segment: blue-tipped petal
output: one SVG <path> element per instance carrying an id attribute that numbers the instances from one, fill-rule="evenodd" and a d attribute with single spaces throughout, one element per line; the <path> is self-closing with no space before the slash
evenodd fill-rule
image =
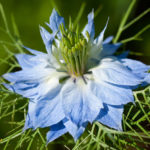
<path id="1" fill-rule="evenodd" d="M 88 39 L 86 36 L 86 30 L 89 34 L 91 39 L 94 39 L 95 33 L 94 19 L 94 10 L 92 10 L 92 12 L 88 14 L 88 23 L 85 27 L 82 33 L 83 33 L 84 37 L 86 37 Z"/>
<path id="2" fill-rule="evenodd" d="M 132 72 L 138 75 L 140 75 L 142 73 L 146 73 L 149 69 L 150 71 L 150 66 L 143 63 L 139 61 L 125 58 L 126 59 L 121 59 L 122 63 L 127 67 L 132 70 Z"/>
<path id="3" fill-rule="evenodd" d="M 101 59 L 102 57 L 111 56 L 116 52 L 121 45 L 121 43 L 118 43 L 114 44 L 105 44 L 104 43 L 103 48 L 101 52 L 100 55 Z"/>
<path id="4" fill-rule="evenodd" d="M 31 61 L 35 61 L 34 62 L 30 62 L 31 64 L 35 62 L 37 63 L 38 61 L 39 64 L 43 62 L 47 63 L 47 65 L 51 66 L 53 68 L 59 68 L 60 67 L 58 63 L 53 55 L 49 55 L 45 53 L 34 50 L 27 47 L 23 47 L 26 49 L 31 53 L 37 56 L 38 57 L 34 57 L 34 55 L 32 59 L 31 57 Z M 18 56 L 17 58 L 19 62 L 20 61 L 24 61 L 20 59 L 19 61 L 19 57 L 18 59 L 19 56 L 17 55 L 22 55 L 20 54 L 15 55 Z M 36 65 L 33 66 L 38 67 Z M 57 41 L 56 39 L 55 42 Z"/>
<path id="5" fill-rule="evenodd" d="M 62 104 L 66 118 L 70 119 L 70 120 L 78 126 L 81 126 L 83 123 L 88 121 L 92 123 L 95 119 L 97 116 L 100 110 L 103 106 L 101 101 L 94 95 L 91 92 L 89 88 L 88 90 L 82 79 L 80 79 L 74 83 L 71 79 L 67 81 L 63 87 L 61 92 L 62 94 Z"/>
<path id="6" fill-rule="evenodd" d="M 123 105 L 117 106 L 107 105 L 105 104 L 103 109 L 101 109 L 101 111 L 98 117 L 97 118 L 98 121 L 103 124 L 109 127 L 113 128 L 117 130 L 122 130 L 122 116 L 124 107 Z"/>
<path id="7" fill-rule="evenodd" d="M 35 125 L 36 117 L 35 115 L 36 103 L 37 105 L 36 101 L 30 100 L 28 106 L 28 114 L 27 112 L 25 123 L 23 131 L 24 129 L 24 131 L 30 128 L 31 128 L 35 129 Z"/>
<path id="8" fill-rule="evenodd" d="M 43 67 L 40 72 L 34 69 L 30 69 L 30 74 L 29 71 L 24 70 L 13 73 L 9 73 L 2 76 L 7 80 L 11 82 L 11 85 L 9 85 L 9 88 L 13 90 L 15 92 L 23 96 L 24 97 L 32 98 L 36 98 L 41 99 L 49 97 L 50 98 L 52 94 L 50 94 L 50 92 L 54 92 L 55 94 L 55 91 L 59 90 L 59 78 L 61 77 L 61 73 L 56 72 L 56 70 L 48 68 L 50 69 L 47 69 L 47 67 L 44 71 Z M 35 69 L 40 69 L 40 66 L 37 68 Z M 64 76 L 63 73 L 62 76 Z"/>
<path id="9" fill-rule="evenodd" d="M 36 112 L 36 128 L 39 127 L 46 127 L 56 124 L 65 118 L 65 115 L 62 108 L 62 105 L 59 94 L 56 94 L 55 92 L 55 97 L 52 99 L 47 99 L 49 98 L 48 96 L 46 100 L 46 98 L 38 101 L 37 103 Z M 51 94 L 54 94 L 52 91 Z"/>
<path id="10" fill-rule="evenodd" d="M 144 78 L 144 82 L 145 82 L 150 84 L 150 73 Z"/>
<path id="11" fill-rule="evenodd" d="M 125 51 L 119 55 L 117 55 L 118 60 L 119 59 L 122 59 L 128 57 L 128 56 L 130 52 L 131 51 L 127 50 Z"/>
<path id="12" fill-rule="evenodd" d="M 4 83 L 2 85 L 6 86 L 4 87 L 6 88 L 12 92 L 16 92 L 15 91 L 12 85 Z"/>
<path id="13" fill-rule="evenodd" d="M 50 17 L 50 27 L 54 33 L 58 31 L 60 24 L 64 24 L 65 26 L 65 22 L 63 17 L 59 16 L 59 15 L 55 9 L 54 8 Z"/>
<path id="14" fill-rule="evenodd" d="M 131 71 L 139 77 L 143 79 L 143 82 L 147 82 L 141 85 L 143 86 L 147 85 L 146 83 L 150 83 L 149 76 L 149 75 L 148 71 L 150 70 L 150 66 L 143 63 L 139 61 L 125 58 L 120 60 L 122 61 L 122 63 L 127 67 L 130 69 L 131 69 Z M 134 87 L 136 88 L 139 86 Z"/>
<path id="15" fill-rule="evenodd" d="M 134 102 L 134 99 L 132 90 L 128 87 L 129 88 L 122 87 L 118 85 L 114 85 L 103 82 L 97 82 L 91 81 L 89 85 L 91 90 L 95 96 L 96 95 L 102 102 L 112 105 L 116 104 L 119 105 L 126 104 L 130 102 Z"/>
<path id="16" fill-rule="evenodd" d="M 28 81 L 24 81 L 20 82 L 22 79 L 23 81 L 24 76 L 21 76 L 16 73 L 7 73 L 9 74 L 4 74 L 3 77 L 10 82 L 12 83 L 8 84 L 4 84 L 5 87 L 13 92 L 14 92 L 23 96 L 24 97 L 32 98 L 36 96 L 37 94 L 37 89 L 38 83 L 32 82 L 31 83 Z"/>
<path id="17" fill-rule="evenodd" d="M 93 74 L 95 79 L 100 81 L 104 81 L 110 83 L 118 85 L 130 86 L 134 86 L 139 85 L 142 81 L 142 79 L 136 75 L 129 69 L 126 67 L 121 63 L 114 57 L 110 57 L 102 60 L 98 67 L 96 67 L 90 70 L 94 73 Z"/>
<path id="18" fill-rule="evenodd" d="M 52 13 L 49 20 L 50 24 L 46 24 L 52 29 L 52 31 L 55 36 L 57 32 L 57 35 L 60 39 L 61 37 L 61 35 L 59 31 L 59 27 L 62 23 L 65 27 L 65 22 L 63 17 L 59 16 L 59 15 L 55 9 L 53 9 Z"/>
<path id="19" fill-rule="evenodd" d="M 86 126 L 87 126 L 87 123 L 85 123 L 82 125 L 78 127 L 78 126 L 71 121 L 67 119 L 63 120 L 63 122 L 67 130 L 73 137 L 76 142 L 77 140 L 81 135 L 84 131 Z"/>
<path id="20" fill-rule="evenodd" d="M 47 51 L 50 56 L 51 56 L 52 50 L 52 46 L 55 36 L 55 34 L 50 34 L 47 30 L 42 27 L 40 27 L 40 32 L 44 43 Z"/>
<path id="21" fill-rule="evenodd" d="M 43 56 L 48 55 L 44 53 L 33 49 L 29 48 L 25 46 L 22 47 L 24 48 L 30 52 L 31 53 L 35 55 L 39 55 Z"/>
<path id="22" fill-rule="evenodd" d="M 38 84 L 32 84 L 28 85 L 23 83 L 16 83 L 14 84 L 4 84 L 5 87 L 11 91 L 21 95 L 24 97 L 31 98 L 36 98 L 38 93 L 38 92 L 37 88 Z"/>
<path id="23" fill-rule="evenodd" d="M 16 82 L 18 77 L 16 77 L 15 73 L 7 73 L 3 75 L 2 76 L 2 77 L 10 82 Z"/>
<path id="24" fill-rule="evenodd" d="M 19 71 L 15 72 L 9 73 L 4 74 L 3 77 L 7 80 L 11 82 L 25 82 L 23 83 L 30 81 L 28 82 L 33 82 L 38 80 L 38 82 L 42 80 L 42 78 L 48 78 L 48 74 L 50 79 L 50 76 L 54 74 L 56 71 L 55 69 L 48 67 L 48 63 L 49 64 L 46 60 L 44 61 L 45 60 L 41 61 L 39 59 L 39 62 L 41 62 L 40 65 L 34 67 L 34 69 L 32 68 L 31 67 L 28 71 L 24 70 Z"/>
<path id="25" fill-rule="evenodd" d="M 18 54 L 16 55 L 15 55 L 18 61 L 18 62 L 22 68 L 23 69 L 30 69 L 34 67 L 40 63 L 39 59 L 36 59 L 38 58 L 35 56 L 25 54 Z M 35 58 L 36 57 L 36 58 L 35 60 L 34 56 Z"/>
<path id="26" fill-rule="evenodd" d="M 108 24 L 109 19 L 108 19 L 106 24 L 104 28 L 97 38 L 94 40 L 94 43 L 98 46 L 96 47 L 101 47 L 103 42 L 104 34 Z"/>
<path id="27" fill-rule="evenodd" d="M 47 143 L 51 142 L 63 135 L 63 134 L 67 133 L 67 131 L 64 125 L 63 124 L 62 120 L 61 122 L 60 122 L 57 124 L 50 127 L 50 131 L 48 132 L 47 133 Z"/>
<path id="28" fill-rule="evenodd" d="M 106 25 L 103 30 L 100 34 L 93 42 L 91 45 L 89 43 L 88 47 L 89 45 L 88 49 L 90 49 L 89 52 L 89 54 L 90 58 L 88 59 L 87 66 L 89 66 L 90 69 L 92 65 L 92 67 L 93 67 L 92 63 L 93 65 L 93 61 L 95 66 L 95 62 L 94 62 L 95 60 L 97 65 L 97 61 L 98 61 L 103 57 L 105 56 L 104 54 L 106 53 L 106 55 L 107 55 L 108 52 L 109 55 L 109 52 L 105 51 L 107 52 L 104 51 L 103 52 L 102 51 L 103 49 L 103 43 L 104 33 L 107 27 L 108 21 L 107 21 Z M 101 55 L 101 52 L 103 53 Z"/>
<path id="29" fill-rule="evenodd" d="M 103 42 L 103 44 L 107 44 L 111 42 L 113 38 L 113 36 L 110 36 L 106 38 Z"/>

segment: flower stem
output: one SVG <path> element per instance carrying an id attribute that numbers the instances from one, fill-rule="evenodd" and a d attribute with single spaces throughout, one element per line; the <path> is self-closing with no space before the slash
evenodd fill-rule
<path id="1" fill-rule="evenodd" d="M 118 40 L 123 30 L 124 26 L 125 25 L 128 18 L 132 10 L 134 5 L 135 5 L 136 1 L 137 0 L 132 0 L 131 4 L 129 5 L 128 9 L 123 18 L 121 22 L 117 33 L 115 39 L 114 37 L 113 43 L 117 43 Z"/>

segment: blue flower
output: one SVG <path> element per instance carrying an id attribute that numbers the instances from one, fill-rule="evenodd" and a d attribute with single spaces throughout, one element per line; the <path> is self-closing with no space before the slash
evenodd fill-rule
<path id="1" fill-rule="evenodd" d="M 148 73 L 147 73 L 150 67 L 141 62 L 130 59 L 114 56 L 114 54 L 121 44 L 119 43 L 111 44 L 112 37 L 109 37 L 103 41 L 104 35 L 107 25 L 97 38 L 95 38 L 94 17 L 94 12 L 92 11 L 88 16 L 88 23 L 85 27 L 82 33 L 79 33 L 78 27 L 74 28 L 73 24 L 69 22 L 69 29 L 65 28 L 64 20 L 54 9 L 50 17 L 50 23 L 46 23 L 52 31 L 52 34 L 42 27 L 40 27 L 41 35 L 47 51 L 47 53 L 41 52 L 25 47 L 32 55 L 24 54 L 17 54 L 16 57 L 22 69 L 19 71 L 3 75 L 4 78 L 10 82 L 10 84 L 4 84 L 6 88 L 25 97 L 30 99 L 28 109 L 24 130 L 31 128 L 35 129 L 38 128 L 50 127 L 50 130 L 47 134 L 47 141 L 50 142 L 68 132 L 73 136 L 74 140 L 77 140 L 84 131 L 88 123 L 94 123 L 92 122 L 97 121 L 111 128 L 118 130 L 122 130 L 122 114 L 124 109 L 124 105 L 130 102 L 134 102 L 132 90 L 140 84 L 144 82 L 150 83 L 150 78 Z"/>

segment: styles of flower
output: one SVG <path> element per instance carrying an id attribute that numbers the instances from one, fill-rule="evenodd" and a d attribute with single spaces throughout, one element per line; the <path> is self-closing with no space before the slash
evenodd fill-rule
<path id="1" fill-rule="evenodd" d="M 58 15 L 54 8 L 50 17 L 50 23 L 47 23 L 48 27 L 52 30 L 52 34 L 42 27 L 40 27 L 41 35 L 45 45 L 47 53 L 40 52 L 26 47 L 26 49 L 33 55 L 25 54 L 17 54 L 16 57 L 22 69 L 19 71 L 3 75 L 4 78 L 10 82 L 10 84 L 4 84 L 6 88 L 27 98 L 29 98 L 29 103 L 24 130 L 31 128 L 35 129 L 38 128 L 50 127 L 50 130 L 47 134 L 47 141 L 50 142 L 68 132 L 73 136 L 74 140 L 77 140 L 84 131 L 88 123 L 92 123 L 97 121 L 111 128 L 118 130 L 122 130 L 122 116 L 124 108 L 124 105 L 130 102 L 134 102 L 132 90 L 140 84 L 144 82 L 150 83 L 150 77 L 147 71 L 150 69 L 150 67 L 138 61 L 113 55 L 121 44 L 119 43 L 111 44 L 112 37 L 109 37 L 103 41 L 104 35 L 107 25 L 105 27 L 98 37 L 95 38 L 94 15 L 93 10 L 88 16 L 88 22 L 81 34 L 78 27 L 74 27 L 71 21 L 70 21 L 68 29 L 65 27 L 64 18 Z"/>

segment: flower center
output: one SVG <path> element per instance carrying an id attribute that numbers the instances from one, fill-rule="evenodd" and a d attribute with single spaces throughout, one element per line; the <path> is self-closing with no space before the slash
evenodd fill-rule
<path id="1" fill-rule="evenodd" d="M 81 32 L 80 34 L 79 31 L 78 26 L 74 31 L 73 26 L 73 25 L 70 21 L 69 26 L 69 30 L 65 29 L 63 25 L 60 26 L 60 29 L 62 36 L 60 43 L 61 54 L 67 68 L 68 73 L 73 76 L 82 76 L 84 74 L 86 67 L 85 65 L 87 60 L 87 54 L 88 56 L 87 49 L 87 41 Z"/>

